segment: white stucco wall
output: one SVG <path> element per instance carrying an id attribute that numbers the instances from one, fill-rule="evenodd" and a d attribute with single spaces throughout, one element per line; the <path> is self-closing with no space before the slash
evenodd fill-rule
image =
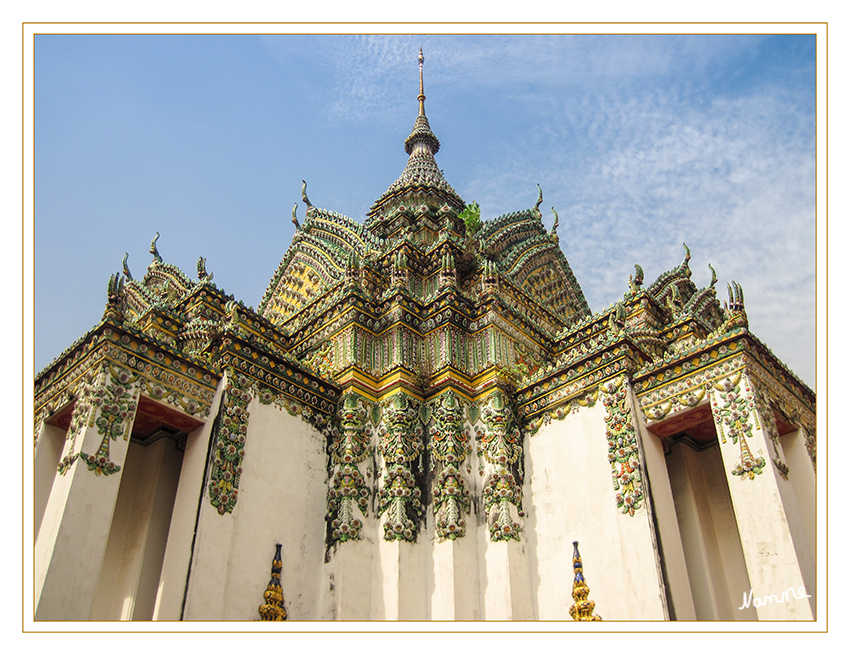
<path id="1" fill-rule="evenodd" d="M 812 596 L 783 602 L 767 601 L 756 608 L 759 620 L 812 620 L 814 616 L 813 594 L 807 590 L 812 588 L 815 573 L 814 560 L 802 522 L 795 517 L 799 514 L 790 480 L 783 479 L 771 460 L 774 453 L 769 437 L 762 427 L 753 426 L 746 439 L 753 458 L 764 458 L 765 464 L 761 473 L 750 479 L 746 476 L 736 476 L 731 473 L 742 461 L 741 439 L 736 445 L 730 437 L 720 439 L 720 452 L 733 506 L 753 597 L 760 599 L 775 596 L 779 598 L 788 590 L 802 591 Z M 713 402 L 722 402 L 718 391 L 712 389 Z M 749 392 L 747 377 L 743 377 L 740 386 Z M 718 424 L 718 433 L 724 428 Z"/>
<path id="2" fill-rule="evenodd" d="M 211 505 L 203 471 L 207 463 L 211 421 L 188 439 L 163 573 L 156 618 L 179 619 L 185 591 L 184 620 L 258 620 L 276 543 L 282 543 L 284 599 L 290 620 L 570 620 L 572 581 L 572 541 L 579 540 L 585 575 L 597 613 L 606 620 L 663 620 L 669 617 L 656 539 L 664 541 L 667 575 L 678 576 L 670 591 L 682 619 L 694 618 L 689 568 L 686 564 L 672 487 L 685 485 L 691 495 L 700 493 L 689 478 L 668 477 L 662 445 L 636 420 L 644 461 L 643 482 L 645 496 L 652 492 L 658 514 L 653 518 L 648 497 L 632 517 L 616 506 L 602 401 L 550 423 L 525 440 L 524 529 L 521 542 L 491 543 L 480 499 L 485 476 L 477 476 L 477 454 L 469 455 L 470 482 L 479 512 L 466 516 L 468 535 L 454 542 L 435 539 L 432 504 L 428 504 L 416 543 L 384 542 L 382 522 L 371 503 L 359 540 L 333 545 L 326 562 L 327 462 L 325 437 L 299 417 L 255 399 L 247 406 L 250 416 L 237 504 L 233 512 L 222 515 Z M 711 499 L 710 506 L 694 507 L 694 526 L 707 520 L 713 533 L 704 561 L 724 564 L 717 579 L 704 584 L 709 595 L 724 587 L 721 614 L 728 615 L 731 581 L 743 578 L 743 559 L 730 565 L 727 549 L 738 538 L 730 500 Z M 697 457 L 693 463 L 706 488 L 723 483 L 724 469 L 702 465 Z M 372 467 L 367 466 L 367 484 L 374 484 Z M 699 534 L 696 548 L 707 550 Z"/>
<path id="3" fill-rule="evenodd" d="M 817 512 L 812 509 L 817 507 L 816 494 L 816 478 L 814 469 L 806 448 L 804 431 L 799 429 L 780 437 L 781 448 L 786 463 L 789 468 L 789 483 L 793 489 L 799 511 L 797 518 L 801 525 L 812 553 L 816 552 Z"/>
<path id="4" fill-rule="evenodd" d="M 696 614 L 693 597 L 683 545 L 683 540 L 677 515 L 668 463 L 662 440 L 647 429 L 642 412 L 635 403 L 633 410 L 636 416 L 642 452 L 645 459 L 648 482 L 647 486 L 656 527 L 660 550 L 660 555 L 669 602 L 673 606 L 668 608 L 669 618 L 681 621 L 696 620 Z"/>
<path id="5" fill-rule="evenodd" d="M 213 402 L 210 417 L 205 424 L 195 430 L 187 436 L 178 485 L 174 503 L 153 615 L 153 620 L 181 620 L 183 603 L 191 557 L 196 518 L 203 487 L 203 479 L 213 418 L 218 410 L 221 393 L 219 388 Z"/>
<path id="6" fill-rule="evenodd" d="M 111 475 L 97 475 L 87 467 L 80 456 L 75 459 L 64 475 L 55 475 L 36 542 L 34 556 L 36 620 L 89 620 L 91 613 L 92 605 L 110 530 L 113 513 L 130 440 L 120 437 L 109 441 L 109 461 L 121 468 Z M 63 445 L 63 456 L 69 455 L 72 448 L 87 454 L 97 453 L 104 438 L 96 427 L 85 425 L 74 443 L 66 440 Z M 132 421 L 137 405 L 138 389 L 133 389 L 128 403 L 132 414 L 126 421 Z"/>
<path id="7" fill-rule="evenodd" d="M 171 440 L 161 439 L 147 447 L 131 441 L 113 514 L 111 527 L 90 617 L 95 620 L 148 620 L 152 618 L 157 589 L 182 456 Z"/>
<path id="8" fill-rule="evenodd" d="M 528 546 L 531 554 L 532 583 L 539 619 L 570 620 L 568 611 L 572 603 L 572 541 L 578 541 L 584 567 L 584 575 L 590 590 L 589 599 L 596 602 L 596 613 L 606 620 L 662 620 L 666 618 L 658 562 L 647 516 L 646 501 L 633 517 L 622 513 L 617 507 L 605 431 L 605 409 L 600 401 L 592 407 L 585 408 L 541 428 L 527 443 L 525 470 L 530 482 L 530 492 L 526 498 Z"/>
<path id="9" fill-rule="evenodd" d="M 34 538 L 37 538 L 43 516 L 57 472 L 57 468 L 59 464 L 65 444 L 65 438 L 67 431 L 55 426 L 42 422 L 35 451 L 33 472 L 34 482 L 33 508 L 34 518 Z"/>
<path id="10" fill-rule="evenodd" d="M 754 608 L 737 609 L 741 606 L 741 592 L 749 589 L 749 582 L 736 522 L 718 449 L 714 446 L 699 452 L 682 443 L 672 445 L 668 461 L 681 534 L 687 559 L 687 568 L 697 620 L 756 620 Z"/>
<path id="11" fill-rule="evenodd" d="M 240 495 L 233 512 L 222 515 L 210 503 L 205 481 L 183 618 L 187 620 L 256 620 L 270 576 L 276 543 L 282 544 L 282 583 L 286 609 L 291 620 L 316 619 L 321 615 L 320 593 L 324 552 L 327 481 L 325 437 L 304 420 L 272 405 L 262 405 L 255 396 L 247 408 L 250 414 L 239 488 Z"/>

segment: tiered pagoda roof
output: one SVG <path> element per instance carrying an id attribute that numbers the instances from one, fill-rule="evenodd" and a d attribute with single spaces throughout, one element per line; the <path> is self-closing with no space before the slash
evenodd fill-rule
<path id="1" fill-rule="evenodd" d="M 416 119 L 411 133 L 405 141 L 405 150 L 409 157 L 408 163 L 401 175 L 373 205 L 368 213 L 369 218 L 378 216 L 390 206 L 409 205 L 429 204 L 446 205 L 459 212 L 464 209 L 465 203 L 445 179 L 434 158 L 440 147 L 440 142 L 432 131 L 425 113 L 424 103 L 425 99 L 422 72 L 424 58 L 420 49 L 419 57 L 420 73 L 419 113 Z"/>

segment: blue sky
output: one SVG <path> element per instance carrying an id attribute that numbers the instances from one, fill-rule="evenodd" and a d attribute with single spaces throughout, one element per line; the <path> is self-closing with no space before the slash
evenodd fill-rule
<path id="1" fill-rule="evenodd" d="M 362 221 L 370 205 L 400 174 L 407 160 L 402 146 L 417 113 L 418 47 L 424 48 L 426 112 L 442 147 L 436 158 L 448 181 L 467 202 L 478 201 L 485 219 L 533 206 L 538 182 L 544 190 L 544 220 L 551 225 L 550 205 L 559 212 L 561 245 L 594 312 L 621 298 L 635 263 L 642 264 L 647 283 L 682 260 L 684 240 L 691 247 L 693 279 L 700 287 L 710 281 L 709 262 L 718 271 L 718 295 L 725 300 L 725 283 L 736 279 L 744 288 L 751 329 L 812 388 L 815 384 L 815 36 L 54 36 L 35 39 L 35 369 L 36 373 L 101 319 L 109 274 L 119 271 L 125 251 L 134 277 L 141 277 L 151 260 L 147 247 L 157 230 L 161 256 L 194 277 L 197 258 L 204 255 L 219 287 L 256 307 L 292 236 L 291 211 L 305 178 L 312 203 Z"/>

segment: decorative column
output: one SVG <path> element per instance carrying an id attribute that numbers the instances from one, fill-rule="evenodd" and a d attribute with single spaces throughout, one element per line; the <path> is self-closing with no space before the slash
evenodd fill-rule
<path id="1" fill-rule="evenodd" d="M 366 479 L 371 477 L 372 445 L 372 432 L 369 422 L 369 401 L 350 389 L 341 396 L 337 415 L 338 425 L 332 432 L 329 456 L 332 473 L 328 493 L 328 532 L 332 545 L 332 556 L 325 567 L 329 578 L 330 618 L 342 620 L 371 620 L 372 573 L 374 554 L 373 544 L 376 526 L 372 523 L 364 525 L 368 514 L 371 492 Z M 373 404 L 373 423 L 378 419 L 380 409 Z"/>
<path id="2" fill-rule="evenodd" d="M 484 618 L 488 620 L 529 620 L 533 618 L 533 605 L 530 572 L 524 543 L 521 539 L 522 527 L 519 522 L 522 516 L 523 437 L 508 399 L 501 390 L 495 390 L 484 402 L 480 417 L 486 429 L 477 431 L 479 472 L 487 477 L 483 492 L 483 503 L 489 535 L 483 554 L 486 585 L 484 589 Z"/>
<path id="3" fill-rule="evenodd" d="M 332 540 L 342 542 L 361 539 L 360 532 L 364 522 L 357 516 L 368 517 L 369 491 L 366 486 L 364 476 L 358 465 L 370 455 L 371 431 L 366 424 L 367 412 L 364 399 L 351 390 L 341 398 L 338 415 L 340 426 L 334 433 L 330 453 L 333 472 L 328 498 L 328 518 L 330 522 Z"/>
<path id="4" fill-rule="evenodd" d="M 754 606 L 760 620 L 811 620 L 814 616 L 814 558 L 797 525 L 789 519 L 782 497 L 781 485 L 788 485 L 788 471 L 780 459 L 771 466 L 766 458 L 779 458 L 768 432 L 759 416 L 756 392 L 747 374 L 742 369 L 726 377 L 707 384 L 712 410 L 750 582 L 752 589 L 740 589 L 744 606 Z"/>
<path id="5" fill-rule="evenodd" d="M 618 610 L 622 618 L 639 616 L 654 619 L 669 619 L 669 612 L 660 556 L 659 531 L 655 512 L 657 508 L 647 501 L 645 446 L 641 443 L 640 422 L 636 409 L 636 400 L 627 374 L 621 373 L 599 385 L 599 398 L 605 410 L 604 429 L 613 493 L 605 502 L 616 502 L 615 518 L 609 525 L 616 530 L 609 533 L 611 538 L 629 544 L 629 548 L 622 551 L 617 563 L 611 565 L 622 571 L 640 570 L 642 574 L 633 580 L 632 596 L 633 602 Z M 664 481 L 659 486 L 659 502 L 663 499 Z M 671 551 L 670 563 L 675 562 L 675 557 Z M 660 455 L 655 449 L 654 456 Z"/>
<path id="6" fill-rule="evenodd" d="M 111 526 L 112 517 L 139 397 L 138 377 L 123 367 L 105 362 L 81 388 L 73 413 L 56 479 L 47 505 L 36 545 L 35 561 L 36 579 L 36 620 L 88 620 Z"/>
<path id="7" fill-rule="evenodd" d="M 441 394 L 428 405 L 433 420 L 429 432 L 430 471 L 433 482 L 433 514 L 435 521 L 435 542 L 432 547 L 434 590 L 430 595 L 431 619 L 436 620 L 475 620 L 481 618 L 479 608 L 478 558 L 476 538 L 467 536 L 467 519 L 471 509 L 471 482 L 468 477 L 471 471 L 467 458 L 470 452 L 470 437 L 465 425 L 465 407 L 458 395 L 451 389 Z"/>
<path id="8" fill-rule="evenodd" d="M 479 457 L 489 464 L 491 469 L 483 494 L 485 511 L 487 515 L 489 532 L 491 541 L 520 540 L 521 527 L 518 521 L 522 514 L 522 491 L 521 487 L 522 465 L 522 435 L 515 421 L 512 409 L 503 393 L 498 390 L 489 396 L 481 413 L 481 419 L 487 429 L 477 432 L 478 450 Z"/>
<path id="9" fill-rule="evenodd" d="M 430 430 L 429 450 L 431 458 L 431 473 L 435 479 L 433 492 L 434 504 L 433 509 L 436 521 L 436 533 L 439 540 L 453 540 L 466 536 L 466 521 L 464 516 L 470 512 L 471 502 L 469 488 L 462 469 L 470 448 L 469 436 L 463 426 L 463 407 L 454 391 L 450 390 L 440 396 L 434 404 L 433 412 L 434 422 Z"/>
<path id="10" fill-rule="evenodd" d="M 419 420 L 418 401 L 400 392 L 383 405 L 383 421 L 380 433 L 380 451 L 384 462 L 383 481 L 379 495 L 378 516 L 385 515 L 384 540 L 415 542 L 417 533 L 417 524 L 422 514 L 421 492 L 416 482 L 413 469 L 418 460 L 420 471 L 424 468 L 421 459 L 423 452 L 423 431 Z"/>
<path id="11" fill-rule="evenodd" d="M 381 574 L 380 582 L 373 591 L 372 603 L 377 616 L 389 620 L 411 620 L 426 616 L 426 573 L 424 544 L 416 543 L 424 508 L 421 498 L 424 473 L 424 448 L 419 401 L 398 390 L 389 400 L 382 403 L 382 421 L 379 433 L 380 452 L 382 463 L 378 508 L 378 515 L 383 517 L 383 538 L 378 541 L 377 556 Z"/>

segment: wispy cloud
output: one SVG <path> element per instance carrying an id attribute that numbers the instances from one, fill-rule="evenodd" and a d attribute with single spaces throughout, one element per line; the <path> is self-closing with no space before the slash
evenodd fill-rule
<path id="1" fill-rule="evenodd" d="M 814 147 L 811 117 L 794 98 L 779 93 L 700 101 L 661 92 L 649 92 L 635 96 L 599 95 L 574 104 L 563 124 L 555 119 L 535 144 L 515 146 L 510 158 L 479 163 L 463 191 L 502 212 L 515 204 L 532 179 L 541 181 L 547 193 L 546 205 L 555 204 L 561 211 L 562 245 L 593 308 L 600 309 L 621 296 L 633 264 L 642 263 L 649 279 L 680 262 L 683 240 L 694 250 L 695 282 L 708 282 L 707 263 L 711 262 L 724 282 L 735 278 L 746 287 L 754 330 L 786 357 L 801 353 L 801 341 L 813 344 L 814 286 Z M 806 346 L 806 355 L 793 363 L 809 380 L 813 379 L 813 348 Z M 539 152 L 559 152 L 539 167 Z"/>

